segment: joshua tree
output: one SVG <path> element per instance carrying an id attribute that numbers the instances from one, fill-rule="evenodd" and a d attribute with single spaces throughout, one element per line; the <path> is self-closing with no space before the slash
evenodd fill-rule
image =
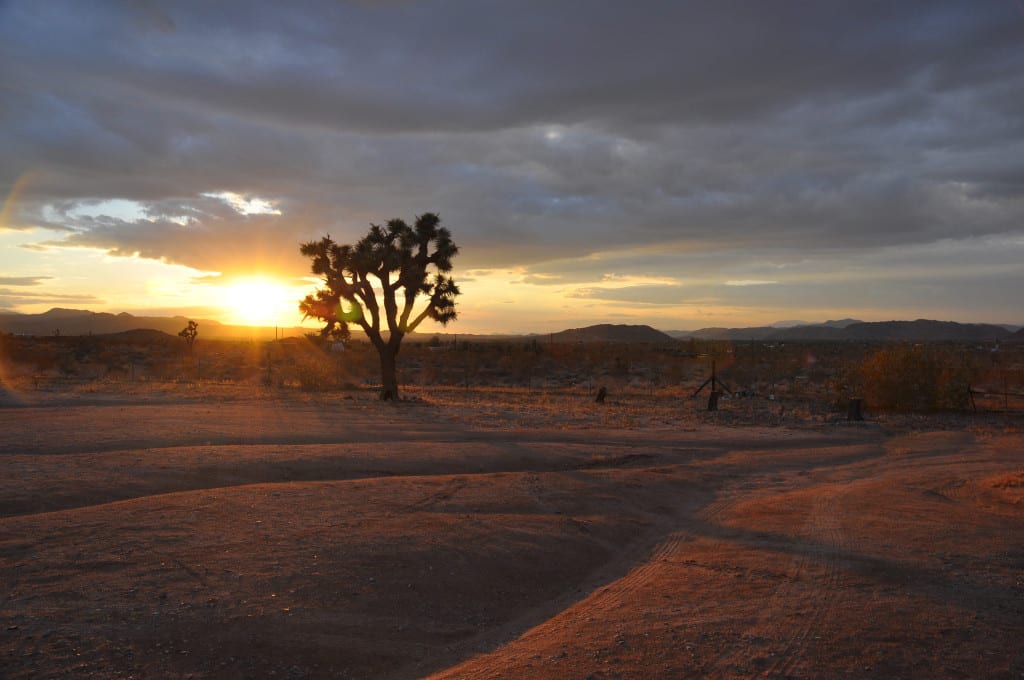
<path id="1" fill-rule="evenodd" d="M 301 245 L 301 253 L 312 259 L 312 273 L 323 277 L 324 286 L 300 302 L 299 308 L 306 318 L 316 318 L 326 322 L 320 335 L 346 338 L 349 333 L 349 324 L 354 323 L 364 331 L 379 353 L 382 383 L 381 399 L 394 399 L 398 397 L 396 362 L 402 339 L 428 318 L 445 325 L 456 318 L 455 299 L 460 292 L 453 279 L 444 275 L 452 270 L 451 260 L 459 252 L 447 228 L 440 227 L 440 218 L 431 212 L 417 217 L 413 226 L 400 219 L 390 220 L 384 227 L 371 224 L 368 234 L 354 245 L 338 245 L 329 236 Z M 414 310 L 416 298 L 422 294 L 426 299 L 426 305 L 418 311 Z"/>
<path id="2" fill-rule="evenodd" d="M 190 352 L 196 339 L 198 324 L 196 321 L 190 320 L 185 328 L 180 331 L 178 335 L 184 339 L 188 347 Z"/>

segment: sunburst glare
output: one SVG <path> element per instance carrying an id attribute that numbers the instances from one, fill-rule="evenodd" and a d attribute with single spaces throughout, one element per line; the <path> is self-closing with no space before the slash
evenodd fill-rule
<path id="1" fill-rule="evenodd" d="M 237 280 L 223 288 L 223 301 L 221 305 L 224 309 L 223 321 L 227 323 L 240 325 L 269 326 L 293 323 L 298 296 L 289 286 L 271 278 L 262 276 Z"/>

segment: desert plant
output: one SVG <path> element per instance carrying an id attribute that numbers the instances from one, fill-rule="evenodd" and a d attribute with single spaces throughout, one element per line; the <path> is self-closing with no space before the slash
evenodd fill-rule
<path id="1" fill-rule="evenodd" d="M 184 339 L 190 352 L 191 351 L 197 337 L 198 322 L 190 320 L 187 326 L 177 334 Z"/>
<path id="2" fill-rule="evenodd" d="M 336 244 L 330 237 L 302 244 L 300 253 L 312 259 L 312 273 L 323 277 L 324 286 L 300 302 L 299 308 L 306 318 L 316 318 L 326 323 L 321 334 L 348 337 L 348 325 L 353 322 L 363 330 L 379 354 L 382 384 L 381 399 L 398 398 L 397 358 L 403 338 L 428 317 L 444 325 L 456 318 L 455 299 L 460 292 L 452 278 L 444 275 L 452 269 L 451 259 L 459 252 L 448 230 L 440 225 L 437 214 L 427 213 L 417 217 L 413 226 L 399 219 L 390 220 L 386 226 L 372 225 L 367 235 L 353 246 Z M 421 295 L 427 296 L 427 305 L 414 314 L 415 299 Z"/>
<path id="3" fill-rule="evenodd" d="M 292 368 L 301 390 L 309 392 L 320 392 L 339 388 L 341 383 L 337 368 L 329 358 L 321 356 L 303 356 L 295 359 Z"/>
<path id="4" fill-rule="evenodd" d="M 969 375 L 967 369 L 957 357 L 938 349 L 922 346 L 902 345 L 880 350 L 865 359 L 862 365 L 862 383 L 865 399 L 871 407 L 882 410 L 905 411 L 930 411 L 967 408 L 969 404 Z"/>

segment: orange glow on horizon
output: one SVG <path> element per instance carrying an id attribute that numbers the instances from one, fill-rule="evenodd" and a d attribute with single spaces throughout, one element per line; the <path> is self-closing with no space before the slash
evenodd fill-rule
<path id="1" fill-rule="evenodd" d="M 303 297 L 298 288 L 283 283 L 269 276 L 257 275 L 236 280 L 219 288 L 221 299 L 218 306 L 225 309 L 220 321 L 233 325 L 262 326 L 297 325 L 302 316 L 297 312 L 298 302 Z"/>

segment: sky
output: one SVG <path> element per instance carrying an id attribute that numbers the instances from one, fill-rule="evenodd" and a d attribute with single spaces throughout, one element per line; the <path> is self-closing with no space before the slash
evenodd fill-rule
<path id="1" fill-rule="evenodd" d="M 436 211 L 460 248 L 453 274 L 462 291 L 452 333 L 530 333 L 605 323 L 647 324 L 665 330 L 766 325 L 784 321 L 932 319 L 1024 325 L 1024 0 L 876 1 L 332 0 L 303 2 L 0 0 L 0 312 L 38 313 L 53 307 L 207 318 L 270 325 L 299 323 L 297 301 L 317 286 L 298 245 L 328 234 L 338 242 L 355 242 L 374 224 Z"/>

